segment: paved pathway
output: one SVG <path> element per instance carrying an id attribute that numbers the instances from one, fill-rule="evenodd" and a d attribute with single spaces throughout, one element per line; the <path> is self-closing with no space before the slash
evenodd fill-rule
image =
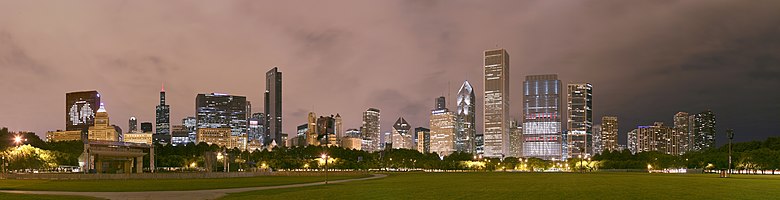
<path id="1" fill-rule="evenodd" d="M 312 183 L 308 183 L 274 186 L 254 187 L 240 188 L 220 189 L 202 190 L 180 191 L 154 191 L 132 192 L 76 192 L 54 191 L 29 191 L 7 190 L 0 190 L 0 192 L 22 194 L 64 195 L 87 196 L 115 200 L 151 200 L 155 199 L 174 200 L 199 200 L 216 199 L 224 196 L 230 193 L 235 193 L 260 190 L 276 189 L 302 187 L 321 185 L 326 184 L 323 182 L 316 182 Z M 338 180 L 334 181 L 328 181 L 329 184 L 366 180 L 387 177 L 383 174 L 373 174 L 373 176 L 364 178 Z"/>

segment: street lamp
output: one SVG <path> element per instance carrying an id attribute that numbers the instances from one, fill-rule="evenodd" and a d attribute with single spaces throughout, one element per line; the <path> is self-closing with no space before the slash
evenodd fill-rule
<path id="1" fill-rule="evenodd" d="M 23 142 L 21 141 L 26 141 L 26 139 L 23 139 L 20 135 L 16 135 L 14 138 L 14 142 L 16 146 L 18 146 Z"/>
<path id="2" fill-rule="evenodd" d="M 328 162 L 328 154 L 325 154 L 325 153 L 321 155 L 321 158 L 325 160 L 325 184 L 328 184 L 328 173 L 327 175 L 328 170 L 327 166 Z"/>
<path id="3" fill-rule="evenodd" d="M 728 165 L 728 169 L 727 178 L 729 173 L 731 173 L 732 163 L 732 142 L 734 135 L 734 130 L 732 129 L 727 129 L 726 132 L 727 136 L 729 139 L 729 152 Z"/>

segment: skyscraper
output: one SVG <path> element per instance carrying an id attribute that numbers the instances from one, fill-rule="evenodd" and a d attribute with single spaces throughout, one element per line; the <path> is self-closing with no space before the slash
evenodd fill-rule
<path id="1" fill-rule="evenodd" d="M 628 133 L 628 140 L 627 142 L 629 150 L 634 154 L 642 152 L 651 151 L 656 151 L 668 154 L 677 154 L 677 152 L 673 152 L 667 147 L 670 146 L 670 141 L 669 139 L 672 131 L 673 130 L 669 127 L 664 126 L 662 122 L 656 122 L 651 126 L 640 126 Z"/>
<path id="2" fill-rule="evenodd" d="M 268 145 L 274 141 L 278 144 L 286 144 L 282 139 L 282 73 L 278 71 L 277 67 L 275 67 L 266 73 L 266 89 L 264 95 L 265 99 L 264 106 L 266 117 L 266 140 L 264 140 L 264 145 Z"/>
<path id="3" fill-rule="evenodd" d="M 305 138 L 306 138 L 306 142 L 304 146 L 312 145 L 315 146 L 319 146 L 320 142 L 318 138 L 317 129 L 317 116 L 314 112 L 310 112 L 308 113 L 307 122 L 308 126 Z"/>
<path id="4" fill-rule="evenodd" d="M 380 146 L 381 133 L 380 132 L 380 110 L 375 108 L 370 108 L 363 113 L 363 119 L 361 128 L 361 132 L 363 139 L 363 143 L 361 149 L 369 152 L 378 151 Z"/>
<path id="5" fill-rule="evenodd" d="M 508 140 L 509 128 L 508 123 L 509 113 L 509 56 L 506 50 L 502 49 L 484 51 L 484 95 L 483 124 L 484 130 L 483 134 L 484 144 L 484 156 L 489 157 L 503 157 L 508 151 Z"/>
<path id="6" fill-rule="evenodd" d="M 455 145 L 456 151 L 470 153 L 474 153 L 476 149 L 475 141 L 476 133 L 475 121 L 476 117 L 475 108 L 475 94 L 472 87 L 468 81 L 465 81 L 458 92 L 456 99 L 457 106 L 456 115 L 456 128 Z"/>
<path id="7" fill-rule="evenodd" d="M 592 137 L 593 141 L 592 143 L 593 155 L 600 154 L 602 154 L 604 150 L 603 148 L 603 144 L 601 140 L 602 137 L 601 136 L 602 130 L 601 125 L 594 125 L 593 128 L 593 132 Z"/>
<path id="8" fill-rule="evenodd" d="M 340 145 L 337 143 L 335 131 L 336 127 L 336 122 L 335 118 L 332 114 L 331 116 L 320 116 L 316 121 L 316 136 L 318 139 L 320 145 L 335 146 Z"/>
<path id="9" fill-rule="evenodd" d="M 341 144 L 341 140 L 343 137 L 344 132 L 343 131 L 343 122 L 341 117 L 339 113 L 338 112 L 334 118 L 335 122 L 335 139 L 337 144 Z"/>
<path id="10" fill-rule="evenodd" d="M 684 154 L 684 153 L 689 151 L 691 146 L 690 140 L 691 138 L 691 118 L 688 112 L 679 112 L 674 115 L 673 133 L 678 140 L 679 146 L 678 146 L 680 154 Z"/>
<path id="11" fill-rule="evenodd" d="M 430 129 L 422 127 L 418 127 L 414 129 L 415 134 L 417 135 L 418 141 L 416 145 L 417 146 L 417 150 L 422 153 L 430 153 L 430 139 L 431 141 L 430 133 Z"/>
<path id="12" fill-rule="evenodd" d="M 562 112 L 564 108 L 562 104 L 562 93 L 561 82 L 554 73 L 547 75 L 537 75 L 527 76 L 524 85 L 524 92 L 523 143 L 523 155 L 526 157 L 535 157 L 543 159 L 564 159 L 568 157 L 567 153 L 565 149 L 566 145 L 564 141 L 562 122 Z"/>
<path id="13" fill-rule="evenodd" d="M 522 128 L 517 120 L 510 120 L 509 124 L 510 128 L 509 138 L 509 145 L 510 145 L 508 154 L 505 156 L 510 157 L 522 157 Z"/>
<path id="14" fill-rule="evenodd" d="M 568 152 L 567 154 L 571 157 L 581 155 L 584 157 L 593 155 L 592 142 L 592 128 L 593 124 L 592 117 L 592 85 L 588 83 L 582 83 L 580 84 L 568 84 L 567 97 L 567 125 L 568 129 L 566 133 L 566 140 Z"/>
<path id="15" fill-rule="evenodd" d="M 393 148 L 398 149 L 417 149 L 412 139 L 414 138 L 410 132 L 411 127 L 403 117 L 399 117 L 395 123 L 393 127 L 392 134 L 392 138 Z"/>
<path id="16" fill-rule="evenodd" d="M 129 132 L 136 132 L 138 129 L 138 122 L 137 120 L 134 116 L 129 119 L 129 127 L 128 125 Z"/>
<path id="17" fill-rule="evenodd" d="M 697 151 L 704 150 L 715 147 L 715 142 L 716 128 L 715 130 L 716 121 L 715 116 L 713 112 L 708 110 L 697 114 L 694 117 L 692 129 L 693 141 L 694 143 L 692 147 L 692 151 Z"/>
<path id="18" fill-rule="evenodd" d="M 434 109 L 442 109 L 446 108 L 446 101 L 445 97 L 441 96 L 441 97 L 436 98 L 435 105 Z"/>
<path id="19" fill-rule="evenodd" d="M 247 133 L 247 114 L 246 97 L 224 94 L 213 93 L 209 94 L 198 94 L 196 98 L 196 114 L 197 128 L 230 128 L 232 136 L 240 136 Z"/>
<path id="20" fill-rule="evenodd" d="M 190 141 L 193 142 L 195 142 L 197 138 L 196 139 L 197 131 L 197 119 L 194 117 L 189 116 L 191 117 L 186 117 L 182 119 L 182 123 L 188 132 L 188 136 Z"/>
<path id="21" fill-rule="evenodd" d="M 439 108 L 432 110 L 430 122 L 430 151 L 438 153 L 441 156 L 446 156 L 450 154 L 455 151 L 455 133 L 456 129 L 455 124 L 455 114 L 451 112 L 445 107 L 443 108 Z M 441 98 L 437 98 L 437 102 L 439 102 Z"/>
<path id="22" fill-rule="evenodd" d="M 158 143 L 169 143 L 171 138 L 170 133 L 170 106 L 165 103 L 165 91 L 163 86 L 160 92 L 160 104 L 156 106 L 156 130 L 153 136 L 153 142 Z"/>
<path id="23" fill-rule="evenodd" d="M 601 140 L 603 148 L 603 151 L 619 151 L 618 140 L 618 118 L 615 116 L 603 116 L 601 122 Z"/>
<path id="24" fill-rule="evenodd" d="M 81 91 L 79 92 L 71 92 L 66 94 L 65 111 L 66 131 L 81 131 L 89 127 L 94 125 L 94 121 L 95 115 L 101 104 L 100 95 L 97 91 Z"/>
<path id="25" fill-rule="evenodd" d="M 252 142 L 253 141 L 257 141 L 261 144 L 264 137 L 266 119 L 265 121 L 265 114 L 261 113 L 253 113 L 249 119 L 248 122 L 249 122 L 248 133 L 248 141 Z"/>

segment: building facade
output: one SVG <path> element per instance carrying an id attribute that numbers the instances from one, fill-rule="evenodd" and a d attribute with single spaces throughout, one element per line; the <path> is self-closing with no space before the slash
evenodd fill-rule
<path id="1" fill-rule="evenodd" d="M 619 151 L 618 144 L 618 116 L 603 116 L 601 122 L 601 135 L 602 151 Z"/>
<path id="2" fill-rule="evenodd" d="M 456 111 L 456 126 L 455 147 L 457 151 L 468 153 L 475 153 L 476 149 L 475 141 L 476 133 L 476 115 L 475 110 L 476 104 L 475 94 L 471 85 L 468 81 L 465 80 L 458 92 L 456 99 L 457 110 Z"/>
<path id="3" fill-rule="evenodd" d="M 171 135 L 170 134 L 170 106 L 166 104 L 165 100 L 166 100 L 164 85 L 161 89 L 160 94 L 159 105 L 156 106 L 156 130 L 153 139 L 155 143 L 167 144 L 167 143 L 171 142 L 170 139 Z"/>
<path id="4" fill-rule="evenodd" d="M 674 115 L 673 134 L 678 141 L 679 145 L 679 150 L 680 154 L 684 154 L 686 152 L 690 151 L 691 145 L 690 138 L 691 140 L 691 131 L 692 131 L 691 127 L 692 121 L 689 113 L 685 112 L 679 112 Z"/>
<path id="5" fill-rule="evenodd" d="M 266 117 L 266 127 L 264 143 L 268 145 L 274 141 L 278 144 L 283 144 L 286 142 L 282 138 L 282 73 L 277 70 L 279 68 L 275 67 L 266 73 L 266 89 L 264 93 L 264 106 Z"/>
<path id="6" fill-rule="evenodd" d="M 568 158 L 562 123 L 563 116 L 562 91 L 561 81 L 553 74 L 547 75 L 537 75 L 527 76 L 524 83 L 523 134 L 523 157 L 534 157 L 548 160 L 557 159 L 559 160 Z"/>
<path id="7" fill-rule="evenodd" d="M 570 157 L 578 156 L 587 157 L 593 155 L 593 149 L 592 128 L 593 124 L 592 111 L 592 85 L 588 83 L 582 83 L 578 84 L 568 84 L 567 97 L 567 107 L 566 111 L 567 115 L 567 123 L 566 140 L 568 152 L 567 155 Z"/>
<path id="8" fill-rule="evenodd" d="M 422 153 L 431 153 L 430 148 L 431 140 L 430 129 L 422 127 L 418 127 L 414 129 L 415 134 L 417 135 L 418 141 L 416 145 L 417 145 L 417 150 Z"/>
<path id="9" fill-rule="evenodd" d="M 392 134 L 392 147 L 395 149 L 416 149 L 416 145 L 414 143 L 412 133 L 410 133 L 411 127 L 406 120 L 401 117 L 398 118 L 393 127 Z"/>
<path id="10" fill-rule="evenodd" d="M 136 118 L 136 117 L 132 116 L 134 117 L 130 117 L 128 127 L 128 132 L 133 132 L 138 131 L 138 122 Z"/>
<path id="11" fill-rule="evenodd" d="M 455 134 L 456 130 L 455 113 L 451 112 L 445 107 L 432 110 L 430 122 L 430 152 L 434 153 L 434 152 L 441 156 L 446 156 L 450 154 L 455 151 Z M 438 103 L 441 98 L 437 98 Z"/>
<path id="12" fill-rule="evenodd" d="M 263 142 L 265 129 L 265 125 L 266 121 L 265 118 L 265 114 L 261 113 L 253 113 L 249 119 L 248 120 L 249 125 L 248 126 L 248 139 L 250 142 L 253 141 L 257 141 L 261 143 L 262 144 Z"/>
<path id="13" fill-rule="evenodd" d="M 483 133 L 483 149 L 485 157 L 502 157 L 508 152 L 508 146 L 509 124 L 508 126 L 510 89 L 509 78 L 509 56 L 506 50 L 502 49 L 484 51 L 484 86 Z"/>
<path id="14" fill-rule="evenodd" d="M 360 133 L 361 131 L 363 141 L 363 145 L 362 150 L 372 152 L 380 150 L 380 137 L 382 136 L 380 130 L 380 110 L 375 108 L 370 108 L 363 113 L 363 119 Z"/>
<path id="15" fill-rule="evenodd" d="M 66 131 L 80 131 L 94 125 L 95 112 L 98 110 L 101 104 L 100 95 L 97 91 L 82 91 L 78 92 L 74 92 L 66 93 L 65 112 Z"/>
<path id="16" fill-rule="evenodd" d="M 248 117 L 246 97 L 240 96 L 216 93 L 209 94 L 198 94 L 196 98 L 196 119 L 197 129 L 206 128 L 227 128 L 231 129 L 231 135 L 235 136 L 246 135 L 248 129 L 248 125 L 247 121 Z"/>
<path id="17" fill-rule="evenodd" d="M 246 149 L 246 135 L 242 135 L 236 136 L 232 135 L 232 130 L 229 128 L 198 128 L 197 133 L 197 137 L 198 143 L 204 142 L 210 145 L 215 144 L 221 147 L 224 147 L 228 149 L 238 148 L 238 149 L 242 150 Z"/>
<path id="18" fill-rule="evenodd" d="M 675 152 L 671 152 L 671 149 L 667 148 L 673 144 L 669 140 L 673 130 L 669 127 L 664 126 L 662 122 L 656 122 L 651 126 L 640 126 L 628 133 L 628 142 L 627 140 L 628 148 L 632 154 L 641 153 L 639 152 L 655 151 L 664 153 L 669 154 L 675 154 Z"/>
<path id="19" fill-rule="evenodd" d="M 509 144 L 510 145 L 508 154 L 505 156 L 510 157 L 515 157 L 517 158 L 522 157 L 522 128 L 517 120 L 510 120 L 509 127 L 510 125 Z"/>
<path id="20" fill-rule="evenodd" d="M 715 114 L 711 111 L 704 111 L 693 116 L 692 137 L 693 145 L 691 149 L 693 151 L 699 151 L 709 149 L 715 147 L 715 141 L 716 131 L 715 127 L 716 123 Z"/>

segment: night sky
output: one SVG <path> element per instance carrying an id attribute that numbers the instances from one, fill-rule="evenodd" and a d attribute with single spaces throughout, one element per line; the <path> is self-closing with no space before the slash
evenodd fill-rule
<path id="1" fill-rule="evenodd" d="M 481 133 L 483 86 L 482 52 L 487 49 L 506 48 L 510 55 L 511 116 L 519 118 L 521 114 L 522 81 L 526 75 L 556 73 L 563 82 L 588 82 L 594 85 L 594 120 L 598 124 L 602 115 L 618 115 L 620 125 L 621 143 L 625 143 L 625 134 L 636 126 L 661 121 L 671 123 L 673 115 L 680 110 L 695 113 L 710 109 L 717 115 L 718 145 L 725 143 L 725 128 L 735 128 L 737 141 L 761 140 L 770 136 L 780 136 L 780 9 L 780 1 L 657 0 L 635 1 L 610 0 L 602 1 L 423 1 L 101 1 L 43 1 L 9 0 L 0 2 L 0 124 L 15 131 L 28 130 L 43 135 L 46 131 L 64 129 L 64 93 L 85 90 L 98 90 L 114 124 L 127 130 L 127 118 L 137 116 L 140 122 L 153 122 L 161 84 L 165 83 L 172 124 L 181 124 L 181 118 L 194 115 L 196 94 L 216 92 L 247 96 L 256 112 L 262 112 L 265 72 L 277 65 L 283 73 L 283 132 L 294 133 L 296 126 L 305 122 L 309 110 L 321 115 L 340 113 L 347 129 L 360 127 L 362 112 L 371 107 L 381 108 L 382 132 L 390 131 L 392 122 L 402 116 L 414 127 L 426 127 L 436 96 L 447 95 L 450 109 L 455 109 L 454 94 L 465 79 L 476 87 L 478 129 Z"/>

